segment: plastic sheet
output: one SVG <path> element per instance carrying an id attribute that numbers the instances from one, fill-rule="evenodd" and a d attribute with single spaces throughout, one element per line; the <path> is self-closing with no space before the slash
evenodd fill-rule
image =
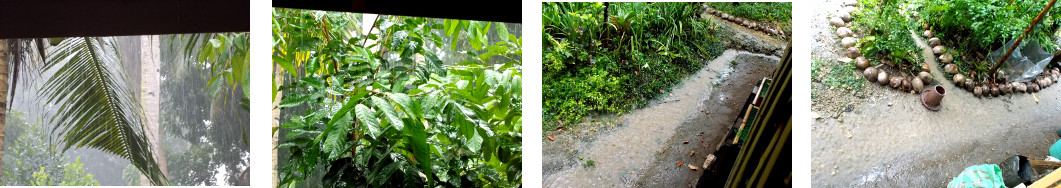
<path id="1" fill-rule="evenodd" d="M 1007 75 L 1006 80 L 1011 81 L 1024 82 L 1032 80 L 1037 75 L 1043 71 L 1052 58 L 1052 54 L 1046 52 L 1037 42 L 1029 42 L 1024 45 L 1019 47 L 1019 49 L 1014 51 L 1006 61 L 1002 69 Z M 1007 50 L 1013 45 L 1014 41 L 1008 41 L 1006 45 L 988 54 L 989 64 L 997 63 Z"/>

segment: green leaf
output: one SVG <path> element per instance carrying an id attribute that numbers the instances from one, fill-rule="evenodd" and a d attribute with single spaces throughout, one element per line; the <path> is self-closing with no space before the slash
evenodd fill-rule
<path id="1" fill-rule="evenodd" d="M 474 131 L 474 127 L 470 126 L 467 127 L 472 127 L 471 132 L 471 137 L 467 138 L 467 142 L 466 145 L 469 150 L 473 153 L 478 153 L 482 145 L 483 139 L 479 134 L 478 131 Z"/>
<path id="2" fill-rule="evenodd" d="M 419 164 L 421 169 L 427 177 L 429 184 L 433 184 L 432 179 L 432 167 L 431 169 L 432 159 L 430 153 L 429 146 L 426 140 L 427 137 L 425 128 L 422 123 L 414 122 L 408 122 L 406 127 L 403 130 L 403 134 L 406 142 L 411 144 L 412 161 L 413 161 Z"/>
<path id="3" fill-rule="evenodd" d="M 386 120 L 392 124 L 397 130 L 403 130 L 404 126 L 400 118 L 397 116 L 393 105 L 381 98 L 373 96 L 371 98 L 373 105 L 377 107 L 377 110 L 382 111 Z"/>
<path id="4" fill-rule="evenodd" d="M 507 28 L 504 24 L 499 24 L 494 27 L 498 30 L 497 31 L 499 36 L 503 41 L 508 42 L 509 40 L 509 34 Z"/>
<path id="5" fill-rule="evenodd" d="M 309 96 L 305 96 L 297 95 L 293 97 L 283 97 L 283 98 L 280 104 L 278 104 L 277 108 L 282 108 L 280 109 L 297 106 L 309 99 Z"/>
<path id="6" fill-rule="evenodd" d="M 376 116 L 376 112 L 364 105 L 358 104 L 355 108 L 356 118 L 363 124 L 359 125 L 368 128 L 369 137 L 370 135 L 374 140 L 384 131 L 382 131 Z"/>
<path id="7" fill-rule="evenodd" d="M 328 132 L 326 137 L 323 143 L 323 151 L 328 154 L 328 160 L 332 161 L 336 159 L 349 151 L 347 146 L 346 141 L 349 140 L 348 135 L 348 130 L 344 129 L 333 129 Z"/>
<path id="8" fill-rule="evenodd" d="M 331 120 L 325 125 L 328 127 L 330 127 L 335 123 L 345 116 L 351 110 L 352 110 L 355 105 L 358 105 L 359 100 L 365 95 L 369 93 L 367 90 L 361 90 L 363 91 L 359 92 L 353 96 L 351 96 L 347 102 L 343 104 L 343 106 L 333 115 Z"/>

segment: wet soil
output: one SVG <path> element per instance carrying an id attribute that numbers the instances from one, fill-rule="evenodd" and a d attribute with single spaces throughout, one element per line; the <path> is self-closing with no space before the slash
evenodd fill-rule
<path id="1" fill-rule="evenodd" d="M 862 89 L 853 91 L 824 89 L 823 83 L 812 82 L 812 89 L 818 96 L 812 100 L 812 164 L 812 184 L 817 187 L 942 187 L 966 167 L 981 164 L 996 164 L 1013 155 L 1022 155 L 1040 159 L 1047 157 L 1049 145 L 1058 140 L 1056 131 L 1061 125 L 1057 125 L 1061 108 L 1061 87 L 1048 87 L 1035 94 L 1007 95 L 995 98 L 977 98 L 970 92 L 962 91 L 944 78 L 941 69 L 922 38 L 912 34 L 921 48 L 924 61 L 929 65 L 936 83 L 925 86 L 942 85 L 947 91 L 941 111 L 928 111 L 920 102 L 920 95 L 900 92 L 881 85 L 867 82 Z M 816 40 L 812 47 L 812 57 L 826 63 L 841 63 L 835 60 L 842 49 L 827 16 L 840 8 L 840 1 L 823 1 L 814 7 L 823 7 L 814 13 L 812 23 L 812 37 Z"/>
<path id="2" fill-rule="evenodd" d="M 654 101 L 646 107 L 626 114 L 591 118 L 570 129 L 557 131 L 547 131 L 546 135 L 554 135 L 555 141 L 543 139 L 543 186 L 548 187 L 688 187 L 693 186 L 703 171 L 692 171 L 685 165 L 677 165 L 678 160 L 701 168 L 707 154 L 713 152 L 716 145 L 725 135 L 736 119 L 739 109 L 760 79 L 770 77 L 779 60 L 777 57 L 732 50 L 727 50 L 719 57 L 709 63 L 704 69 L 689 77 L 666 97 Z"/>

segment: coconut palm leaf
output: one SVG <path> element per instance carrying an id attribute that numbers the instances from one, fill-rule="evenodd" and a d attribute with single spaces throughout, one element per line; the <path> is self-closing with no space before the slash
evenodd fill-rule
<path id="1" fill-rule="evenodd" d="M 97 149 L 126 158 L 150 179 L 154 185 L 165 185 L 167 181 L 154 159 L 143 125 L 144 117 L 142 109 L 133 93 L 123 70 L 114 38 L 79 37 L 66 39 L 58 44 L 56 50 L 46 59 L 45 70 L 55 70 L 56 74 L 48 80 L 38 94 L 42 99 L 46 99 L 47 104 L 55 104 L 59 106 L 57 113 L 50 119 L 50 123 L 57 126 L 52 131 L 59 131 L 64 152 L 72 147 Z"/>

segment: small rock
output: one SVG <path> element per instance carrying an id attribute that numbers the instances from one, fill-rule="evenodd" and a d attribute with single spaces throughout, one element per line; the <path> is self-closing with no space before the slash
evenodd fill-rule
<path id="1" fill-rule="evenodd" d="M 922 91 L 924 87 L 923 87 L 924 85 L 922 81 L 922 79 L 916 77 L 912 79 L 911 83 L 913 91 L 918 93 Z"/>
<path id="2" fill-rule="evenodd" d="M 965 77 L 961 74 L 955 74 L 952 79 L 955 83 L 955 84 L 960 86 L 965 79 Z"/>
<path id="3" fill-rule="evenodd" d="M 922 81 L 923 80 L 925 84 L 928 84 L 932 82 L 932 78 L 931 74 L 926 71 L 923 71 L 918 74 Z"/>
<path id="4" fill-rule="evenodd" d="M 853 33 L 852 30 L 846 27 L 839 27 L 838 29 L 837 27 L 836 33 L 839 37 L 843 38 L 844 37 L 851 37 Z"/>
<path id="5" fill-rule="evenodd" d="M 956 64 L 951 63 L 944 65 L 944 72 L 948 74 L 958 74 L 958 70 Z"/>
<path id="6" fill-rule="evenodd" d="M 943 63 L 948 63 L 953 62 L 953 56 L 951 54 L 947 53 L 939 56 L 939 60 Z"/>
<path id="7" fill-rule="evenodd" d="M 931 30 L 926 30 L 923 34 L 924 37 L 927 38 L 932 38 L 933 36 L 933 34 Z"/>
<path id="8" fill-rule="evenodd" d="M 1022 82 L 1014 82 L 1015 90 L 1019 92 L 1027 92 L 1028 87 L 1027 84 L 1026 84 Z"/>
<path id="9" fill-rule="evenodd" d="M 871 82 L 876 82 L 878 77 L 877 76 L 877 69 L 874 67 L 868 67 L 864 70 L 863 75 L 866 79 L 867 80 Z"/>
<path id="10" fill-rule="evenodd" d="M 939 38 L 937 37 L 933 37 L 928 40 L 929 46 L 939 46 L 941 43 Z"/>
<path id="11" fill-rule="evenodd" d="M 858 2 L 855 0 L 845 0 L 843 4 L 843 6 L 858 6 Z"/>
<path id="12" fill-rule="evenodd" d="M 868 67 L 869 67 L 869 60 L 866 58 L 862 56 L 860 56 L 856 58 L 855 64 L 858 69 L 864 69 Z"/>
<path id="13" fill-rule="evenodd" d="M 936 46 L 932 48 L 932 50 L 935 55 L 939 55 L 940 54 L 944 51 L 944 47 L 942 46 Z"/>
<path id="14" fill-rule="evenodd" d="M 889 80 L 888 79 L 888 74 L 884 71 L 879 71 L 877 78 L 877 82 L 882 85 L 887 85 Z"/>
<path id="15" fill-rule="evenodd" d="M 688 168 L 693 171 L 697 171 L 698 169 L 697 167 L 690 164 L 687 164 Z"/>
<path id="16" fill-rule="evenodd" d="M 840 18 L 838 17 L 834 17 L 830 19 L 830 24 L 836 27 L 843 27 L 845 26 L 845 22 Z"/>
<path id="17" fill-rule="evenodd" d="M 812 119 L 819 119 L 822 117 L 816 112 L 811 112 L 811 115 Z"/>
<path id="18" fill-rule="evenodd" d="M 847 22 L 851 21 L 852 18 L 850 13 L 846 11 L 842 10 L 841 10 L 837 12 L 837 17 L 841 18 L 843 21 Z"/>
<path id="19" fill-rule="evenodd" d="M 890 86 L 894 89 L 900 88 L 898 87 L 901 86 L 902 82 L 902 80 L 901 78 L 897 76 L 894 76 L 890 78 Z"/>
<path id="20" fill-rule="evenodd" d="M 847 50 L 847 54 L 849 58 L 856 58 L 860 56 L 861 56 L 859 48 L 855 47 L 849 47 Z"/>
<path id="21" fill-rule="evenodd" d="M 846 48 L 849 47 L 853 47 L 857 41 L 858 40 L 852 37 L 844 37 L 841 41 L 842 46 Z"/>

